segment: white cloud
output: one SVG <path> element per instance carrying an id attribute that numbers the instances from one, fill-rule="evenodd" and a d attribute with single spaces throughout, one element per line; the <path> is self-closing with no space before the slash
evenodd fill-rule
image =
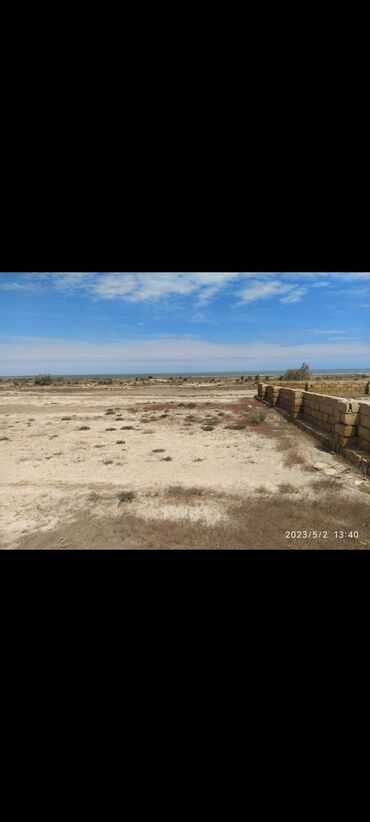
<path id="1" fill-rule="evenodd" d="M 239 296 L 242 302 L 248 303 L 259 299 L 263 299 L 282 294 L 293 289 L 294 285 L 285 284 L 280 281 L 275 279 L 276 280 L 262 281 L 253 281 L 245 288 L 239 292 Z"/>
<path id="2" fill-rule="evenodd" d="M 283 303 L 295 303 L 300 302 L 303 296 L 307 293 L 307 289 L 306 288 L 302 288 L 297 290 L 296 290 L 291 293 L 286 297 L 282 298 L 281 301 Z"/>

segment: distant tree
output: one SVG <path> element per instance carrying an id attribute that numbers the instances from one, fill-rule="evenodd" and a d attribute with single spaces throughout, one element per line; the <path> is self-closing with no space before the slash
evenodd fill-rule
<path id="1" fill-rule="evenodd" d="M 284 381 L 303 381 L 309 379 L 311 376 L 309 364 L 303 363 L 300 368 L 294 369 L 288 369 L 285 373 L 283 377 Z"/>
<path id="2" fill-rule="evenodd" d="M 270 381 L 270 377 L 268 376 L 265 377 L 265 382 Z"/>
<path id="3" fill-rule="evenodd" d="M 255 377 L 255 381 L 258 382 L 260 381 L 260 376 L 258 373 Z"/>

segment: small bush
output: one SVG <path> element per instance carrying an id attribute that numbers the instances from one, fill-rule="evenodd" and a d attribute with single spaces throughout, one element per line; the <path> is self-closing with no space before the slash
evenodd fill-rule
<path id="1" fill-rule="evenodd" d="M 164 453 L 165 451 L 165 449 L 161 448 L 156 448 L 158 449 L 153 449 L 152 453 Z"/>
<path id="2" fill-rule="evenodd" d="M 120 441 L 116 441 L 117 446 L 118 445 L 122 445 L 125 444 L 126 441 L 122 440 L 118 440 Z"/>
<path id="3" fill-rule="evenodd" d="M 52 384 L 52 379 L 50 374 L 46 374 L 42 375 L 39 375 L 35 377 L 34 382 L 35 385 L 39 385 L 43 386 Z"/>
<path id="4" fill-rule="evenodd" d="M 0 441 L 9 441 L 9 438 L 6 436 L 2 436 L 4 437 L 0 437 Z"/>
<path id="5" fill-rule="evenodd" d="M 121 491 L 117 496 L 120 503 L 126 502 L 130 502 L 134 500 L 136 496 L 135 492 L 129 491 Z"/>
<path id="6" fill-rule="evenodd" d="M 60 419 L 63 421 L 71 421 L 72 419 L 72 417 L 64 417 Z"/>
<path id="7" fill-rule="evenodd" d="M 77 430 L 81 431 L 85 431 L 90 430 L 90 427 L 88 426 L 82 425 L 84 426 L 80 426 Z"/>
<path id="8" fill-rule="evenodd" d="M 264 422 L 266 420 L 267 416 L 267 412 L 262 410 L 252 418 L 252 422 L 256 424 L 260 424 Z"/>
<path id="9" fill-rule="evenodd" d="M 99 385 L 112 385 L 113 383 L 113 379 L 111 378 L 103 378 L 105 379 L 100 379 L 98 382 Z"/>
<path id="10" fill-rule="evenodd" d="M 105 431 L 108 432 L 113 432 L 117 430 L 116 428 L 110 427 L 111 428 L 106 428 Z"/>
<path id="11" fill-rule="evenodd" d="M 122 429 L 120 430 L 134 430 L 134 426 L 124 426 L 120 428 Z"/>
<path id="12" fill-rule="evenodd" d="M 96 502 L 100 500 L 101 498 L 101 496 L 95 492 L 91 492 L 88 496 L 87 498 L 89 502 Z"/>
<path id="13" fill-rule="evenodd" d="M 202 430 L 207 432 L 211 432 L 214 431 L 214 426 L 208 425 L 204 426 L 201 426 Z"/>
<path id="14" fill-rule="evenodd" d="M 108 465 L 113 464 L 113 460 L 107 459 L 106 458 L 103 462 L 104 465 Z"/>
<path id="15" fill-rule="evenodd" d="M 173 460 L 173 458 L 169 456 L 166 457 L 161 460 L 164 461 L 169 462 Z"/>
<path id="16" fill-rule="evenodd" d="M 105 415 L 114 415 L 116 412 L 115 413 L 114 409 L 110 408 L 107 411 L 106 409 Z"/>

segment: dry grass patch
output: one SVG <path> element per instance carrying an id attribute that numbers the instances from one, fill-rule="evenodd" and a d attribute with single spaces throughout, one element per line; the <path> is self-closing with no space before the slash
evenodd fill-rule
<path id="1" fill-rule="evenodd" d="M 343 483 L 339 481 L 332 477 L 324 477 L 314 482 L 312 482 L 310 486 L 315 493 L 320 494 L 324 493 L 331 494 L 341 492 L 345 490 Z"/>
<path id="2" fill-rule="evenodd" d="M 283 501 L 280 495 L 274 495 L 262 505 L 260 497 L 236 498 L 228 503 L 224 519 L 211 525 L 202 520 L 195 522 L 184 520 L 143 519 L 137 514 L 122 510 L 122 515 L 114 516 L 110 513 L 98 519 L 91 517 L 90 510 L 81 513 L 70 523 L 64 522 L 53 532 L 29 534 L 21 540 L 20 548 L 49 548 L 57 543 L 59 538 L 64 538 L 72 548 L 143 549 L 285 549 L 314 549 L 363 548 L 370 547 L 370 507 L 341 495 L 338 501 L 330 494 L 314 500 L 304 499 L 304 505 L 297 505 L 297 500 L 286 496 Z M 359 531 L 359 540 L 340 540 L 335 538 L 334 531 Z M 302 534 L 316 529 L 317 537 L 303 538 Z M 287 537 L 287 533 L 295 534 L 297 538 Z M 322 536 L 327 533 L 327 540 Z"/>
<path id="3" fill-rule="evenodd" d="M 225 430 L 234 430 L 238 431 L 243 430 L 246 428 L 246 424 L 244 423 L 236 423 L 234 424 L 227 425 L 223 428 L 225 428 Z"/>
<path id="4" fill-rule="evenodd" d="M 285 482 L 287 483 L 281 483 L 279 486 L 279 492 L 282 494 L 297 494 L 299 493 L 299 489 L 291 484 L 292 483 Z"/>

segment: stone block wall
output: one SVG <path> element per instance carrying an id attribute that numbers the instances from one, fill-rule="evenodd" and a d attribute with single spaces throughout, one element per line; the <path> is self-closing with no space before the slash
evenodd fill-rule
<path id="1" fill-rule="evenodd" d="M 296 390 L 288 388 L 280 388 L 278 399 L 278 406 L 288 413 L 289 413 L 292 418 L 296 418 L 300 415 L 302 415 L 303 405 L 303 390 Z"/>
<path id="2" fill-rule="evenodd" d="M 370 452 L 370 403 L 360 403 L 358 431 L 359 444 L 362 449 Z"/>
<path id="3" fill-rule="evenodd" d="M 370 453 L 370 403 L 319 394 L 260 383 L 258 387 L 258 398 L 264 400 L 273 407 L 279 407 L 293 419 L 299 419 L 311 426 L 316 431 L 325 434 L 331 442 L 333 449 L 338 452 L 346 448 L 357 448 Z"/>

